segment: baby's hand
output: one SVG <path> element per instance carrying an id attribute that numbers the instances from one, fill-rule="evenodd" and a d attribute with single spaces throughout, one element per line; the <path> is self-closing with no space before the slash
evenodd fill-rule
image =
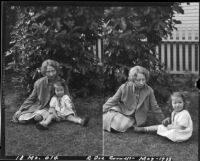
<path id="1" fill-rule="evenodd" d="M 162 123 L 165 127 L 166 126 L 170 124 L 170 118 L 168 117 L 162 121 Z"/>
<path id="2" fill-rule="evenodd" d="M 170 125 L 167 125 L 167 129 L 169 130 L 174 129 L 174 126 L 172 124 L 168 124 Z"/>

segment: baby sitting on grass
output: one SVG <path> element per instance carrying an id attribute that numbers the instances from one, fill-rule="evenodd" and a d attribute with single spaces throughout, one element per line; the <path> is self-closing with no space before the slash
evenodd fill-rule
<path id="1" fill-rule="evenodd" d="M 89 121 L 89 117 L 81 118 L 78 116 L 77 115 L 73 104 L 69 96 L 65 94 L 65 86 L 64 82 L 60 81 L 58 81 L 54 83 L 55 95 L 51 98 L 49 111 L 50 115 L 45 119 L 44 119 L 40 122 L 36 124 L 36 127 L 43 130 L 48 129 L 48 125 L 54 120 L 58 121 L 65 121 L 65 120 L 82 125 L 82 126 L 86 126 Z"/>
<path id="2" fill-rule="evenodd" d="M 156 131 L 158 135 L 160 135 L 169 139 L 174 142 L 182 142 L 188 140 L 192 135 L 193 127 L 193 123 L 191 117 L 189 113 L 185 108 L 185 99 L 183 94 L 179 92 L 174 92 L 171 96 L 171 100 L 170 98 L 172 109 L 173 107 L 173 111 L 171 115 L 171 119 L 169 118 L 164 119 L 161 125 L 156 125 L 145 127 L 136 127 L 134 128 L 135 132 L 151 132 Z"/>

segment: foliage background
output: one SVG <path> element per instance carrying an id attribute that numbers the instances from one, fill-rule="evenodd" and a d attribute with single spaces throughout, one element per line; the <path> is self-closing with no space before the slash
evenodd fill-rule
<path id="1" fill-rule="evenodd" d="M 166 3 L 162 6 L 141 6 L 137 7 L 119 6 L 114 7 L 108 6 L 95 7 L 93 6 L 88 7 L 82 6 L 60 6 L 62 5 L 52 6 L 6 6 L 7 28 L 6 46 L 5 55 L 6 69 L 12 69 L 19 73 L 17 81 L 21 82 L 22 86 L 27 89 L 27 95 L 31 92 L 34 82 L 41 76 L 39 68 L 42 62 L 46 59 L 54 59 L 61 63 L 62 72 L 60 74 L 69 84 L 70 89 L 73 96 L 104 95 L 109 95 L 115 91 L 121 83 L 124 83 L 127 79 L 128 70 L 135 65 L 140 65 L 145 67 L 151 71 L 151 78 L 148 83 L 155 90 L 155 94 L 160 103 L 166 102 L 169 95 L 176 88 L 173 84 L 173 78 L 165 71 L 164 66 L 156 57 L 155 46 L 160 44 L 162 39 L 168 36 L 175 29 L 174 25 L 181 22 L 173 19 L 174 13 L 184 13 L 179 3 Z M 93 48 L 98 38 L 103 39 L 103 65 L 99 65 L 99 58 L 93 54 Z"/>

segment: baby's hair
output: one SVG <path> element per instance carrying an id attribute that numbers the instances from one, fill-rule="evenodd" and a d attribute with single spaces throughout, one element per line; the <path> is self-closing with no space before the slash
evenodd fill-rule
<path id="1" fill-rule="evenodd" d="M 64 88 L 64 92 L 65 94 L 67 90 L 66 87 L 65 82 L 63 81 L 57 81 L 53 84 L 55 90 L 57 86 L 58 87 L 63 87 Z"/>
<path id="2" fill-rule="evenodd" d="M 184 94 L 181 92 L 173 92 L 170 97 L 170 105 L 172 105 L 172 101 L 171 98 L 173 97 L 177 97 L 182 99 L 184 104 L 183 108 L 185 109 L 186 101 Z"/>

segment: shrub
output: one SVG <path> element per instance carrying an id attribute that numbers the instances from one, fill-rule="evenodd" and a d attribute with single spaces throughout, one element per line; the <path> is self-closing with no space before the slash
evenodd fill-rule
<path id="1" fill-rule="evenodd" d="M 13 61 L 15 65 L 14 68 L 21 76 L 21 80 L 24 87 L 30 92 L 34 81 L 41 76 L 37 69 L 45 59 L 53 59 L 58 61 L 63 68 L 61 76 L 66 79 L 74 90 L 81 95 L 87 95 L 112 90 L 121 83 L 125 81 L 127 70 L 134 65 L 141 65 L 153 72 L 159 65 L 156 55 L 155 46 L 160 44 L 162 38 L 168 36 L 175 29 L 174 25 L 179 21 L 173 19 L 174 11 L 179 13 L 183 12 L 178 3 L 166 3 L 165 7 L 104 7 L 54 6 L 14 6 L 16 17 L 16 23 L 11 33 L 10 47 L 8 51 L 8 55 L 12 55 Z M 98 59 L 94 58 L 93 47 L 96 43 L 97 38 L 102 38 L 104 41 L 103 66 L 98 66 Z"/>

